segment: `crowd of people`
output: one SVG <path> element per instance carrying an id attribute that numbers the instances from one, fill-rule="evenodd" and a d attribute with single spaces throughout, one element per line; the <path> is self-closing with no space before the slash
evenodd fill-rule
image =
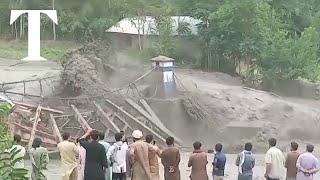
<path id="1" fill-rule="evenodd" d="M 63 180 L 124 180 L 128 179 L 135 180 L 160 180 L 161 175 L 160 172 L 159 161 L 164 166 L 164 173 L 163 175 L 165 180 L 181 180 L 179 165 L 180 165 L 180 151 L 175 145 L 173 136 L 166 139 L 167 148 L 161 150 L 156 144 L 152 135 L 143 136 L 143 134 L 140 130 L 136 130 L 132 133 L 133 143 L 129 145 L 126 137 L 123 131 L 115 134 L 115 141 L 112 145 L 105 140 L 104 134 L 90 128 L 84 135 L 75 142 L 71 142 L 69 133 L 63 133 L 63 141 L 58 144 L 58 148 L 61 157 L 62 177 Z M 320 169 L 320 165 L 317 158 L 312 154 L 315 147 L 309 143 L 306 147 L 306 152 L 301 154 L 297 151 L 299 146 L 296 142 L 291 142 L 291 150 L 285 157 L 283 152 L 277 146 L 277 139 L 271 138 L 268 142 L 270 147 L 265 156 L 265 165 L 266 167 L 264 176 L 266 180 L 278 180 L 282 179 L 293 180 L 314 180 L 314 176 Z M 203 150 L 201 142 L 194 142 L 193 147 L 194 149 L 188 161 L 188 165 L 191 169 L 190 180 L 208 180 L 207 166 L 208 162 L 207 152 Z M 36 138 L 29 153 L 32 165 L 32 169 L 31 180 L 46 180 L 44 172 L 49 161 L 48 152 L 42 145 L 41 139 Z M 246 143 L 242 152 L 238 154 L 235 164 L 238 168 L 238 180 L 253 180 L 253 170 L 255 166 L 255 156 L 252 151 L 253 145 L 250 143 Z M 212 174 L 213 180 L 224 180 L 225 169 L 227 158 L 223 151 L 223 144 L 217 143 L 213 149 Z M 15 135 L 13 149 L 19 149 L 18 158 L 25 156 L 26 151 L 24 147 L 20 145 L 21 139 L 20 135 Z M 18 168 L 23 168 L 25 163 L 21 160 L 14 165 Z"/>

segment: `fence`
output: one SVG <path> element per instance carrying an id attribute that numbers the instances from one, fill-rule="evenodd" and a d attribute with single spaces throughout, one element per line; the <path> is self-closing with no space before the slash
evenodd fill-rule
<path id="1" fill-rule="evenodd" d="M 0 83 L 0 93 L 15 95 L 19 95 L 23 97 L 26 96 L 30 97 L 34 97 L 43 98 L 48 92 L 45 91 L 46 87 L 45 85 L 49 84 L 47 83 L 52 83 L 50 80 L 51 80 L 58 77 L 56 76 L 49 76 L 51 77 L 40 78 L 38 79 L 26 80 L 11 82 L 4 83 Z M 27 86 L 35 83 L 38 84 L 39 89 L 35 91 L 34 90 L 30 90 L 30 88 L 28 92 Z M 21 89 L 19 88 L 13 88 L 10 86 L 16 86 L 18 85 L 22 85 Z M 14 91 L 10 90 L 12 89 L 16 89 Z M 46 82 L 49 80 L 50 82 Z"/>

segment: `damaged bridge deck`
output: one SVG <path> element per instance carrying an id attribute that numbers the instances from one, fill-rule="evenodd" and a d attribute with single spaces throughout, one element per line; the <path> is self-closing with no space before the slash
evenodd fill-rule
<path id="1" fill-rule="evenodd" d="M 62 139 L 61 133 L 69 132 L 74 140 L 79 137 L 89 128 L 96 129 L 102 132 L 105 132 L 106 137 L 113 139 L 113 135 L 117 132 L 124 131 L 127 136 L 130 137 L 132 132 L 136 129 L 142 130 L 144 134 L 152 134 L 157 142 L 161 145 L 165 145 L 165 137 L 172 136 L 176 139 L 177 143 L 181 145 L 184 142 L 166 127 L 165 127 L 152 109 L 144 99 L 140 100 L 141 105 L 131 99 L 125 99 L 126 107 L 122 106 L 105 97 L 102 99 L 86 99 L 86 107 L 91 107 L 91 110 L 81 108 L 81 104 L 77 105 L 77 98 L 63 99 L 66 104 L 70 105 L 65 112 L 40 105 L 34 105 L 23 103 L 16 103 L 15 113 L 20 114 L 23 112 L 28 114 L 29 119 L 16 118 L 10 125 L 13 131 L 22 135 L 23 138 L 30 148 L 35 137 L 41 137 L 48 148 L 53 150 Z"/>

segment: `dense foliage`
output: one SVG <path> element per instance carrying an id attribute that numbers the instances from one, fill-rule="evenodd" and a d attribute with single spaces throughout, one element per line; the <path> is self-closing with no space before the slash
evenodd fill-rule
<path id="1" fill-rule="evenodd" d="M 9 103 L 3 103 L 1 104 L 0 105 L 0 180 L 22 180 L 29 179 L 25 176 L 27 175 L 27 171 L 26 169 L 16 168 L 14 167 L 15 163 L 21 160 L 21 158 L 16 158 L 16 156 L 20 151 L 16 149 L 12 149 L 9 153 L 5 151 L 10 148 L 11 144 L 10 142 L 12 142 L 10 137 L 9 134 L 5 121 L 10 112 L 12 107 Z"/>
<path id="2" fill-rule="evenodd" d="M 180 6 L 183 13 L 201 19 L 202 22 L 199 27 L 200 31 L 199 36 L 201 38 L 203 46 L 203 57 L 200 62 L 201 68 L 212 69 L 216 69 L 239 74 L 252 81 L 261 80 L 261 77 L 287 79 L 292 79 L 303 78 L 315 81 L 319 79 L 319 35 L 319 3 L 314 0 L 301 1 L 297 0 L 292 0 L 288 1 L 282 0 L 206 0 L 192 1 L 177 0 L 181 4 L 189 2 L 188 6 Z"/>
<path id="3" fill-rule="evenodd" d="M 124 0 L 92 0 L 88 1 L 80 0 L 70 0 L 66 1 L 62 0 L 9 0 L 1 0 L 0 5 L 0 33 L 2 34 L 10 35 L 16 38 L 25 38 L 27 29 L 27 19 L 26 15 L 21 16 L 11 27 L 9 26 L 10 10 L 13 9 L 57 9 L 59 16 L 59 25 L 53 28 L 53 23 L 45 16 L 41 16 L 42 26 L 42 37 L 46 39 L 54 39 L 53 31 L 59 39 L 80 40 L 90 40 L 93 38 L 99 37 L 104 34 L 106 27 L 113 25 L 123 17 L 125 9 L 122 8 Z"/>
<path id="4" fill-rule="evenodd" d="M 184 34 L 184 38 L 189 38 L 198 45 L 202 55 L 200 59 L 194 59 L 189 63 L 196 64 L 203 69 L 212 70 L 219 70 L 240 75 L 254 83 L 264 77 L 286 79 L 293 79 L 302 78 L 314 81 L 319 80 L 319 57 L 320 5 L 317 0 L 308 0 L 304 1 L 298 0 L 176 0 L 92 0 L 88 1 L 82 0 L 30 0 L 26 1 L 20 0 L 1 0 L 0 5 L 0 32 L 12 38 L 26 38 L 26 16 L 22 17 L 10 27 L 8 25 L 9 9 L 22 9 L 26 8 L 33 9 L 57 9 L 59 14 L 59 25 L 53 28 L 52 22 L 45 17 L 41 18 L 44 24 L 42 36 L 48 39 L 53 39 L 52 33 L 56 34 L 58 39 L 67 39 L 81 41 L 89 41 L 99 38 L 104 38 L 106 29 L 125 17 L 138 19 L 138 26 L 144 25 L 146 15 L 156 16 L 159 35 L 156 53 L 173 56 L 179 59 L 184 58 L 183 53 L 179 51 L 180 45 L 174 39 L 169 16 L 191 16 L 202 21 L 198 26 L 199 31 L 196 37 L 190 35 L 188 25 L 181 23 L 178 28 L 179 34 Z M 143 39 L 139 33 L 139 51 L 143 50 Z"/>
<path id="5" fill-rule="evenodd" d="M 15 168 L 14 166 L 16 163 L 17 162 L 24 158 L 25 157 L 16 158 L 17 155 L 20 151 L 21 150 L 13 149 L 9 152 L 0 152 L 0 180 L 26 180 L 30 179 L 27 176 L 28 172 L 26 169 L 20 168 Z"/>
<path id="6" fill-rule="evenodd" d="M 5 122 L 6 120 L 6 118 L 9 114 L 11 109 L 11 105 L 7 103 L 3 104 L 0 104 L 0 152 L 1 152 L 10 147 L 12 145 L 8 142 L 11 142 L 9 136 L 7 126 Z"/>

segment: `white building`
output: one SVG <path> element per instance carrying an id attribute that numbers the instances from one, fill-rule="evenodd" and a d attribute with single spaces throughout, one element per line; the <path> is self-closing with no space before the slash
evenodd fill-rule
<path id="1" fill-rule="evenodd" d="M 107 30 L 108 36 L 114 44 L 120 47 L 139 47 L 139 34 L 141 39 L 142 45 L 145 47 L 149 46 L 158 37 L 159 33 L 156 26 L 156 22 L 155 18 L 150 16 L 139 18 L 125 18 Z M 189 34 L 197 35 L 198 31 L 197 24 L 199 24 L 201 21 L 193 18 L 189 16 L 172 16 L 172 35 L 177 36 L 179 35 L 178 28 L 182 23 L 189 30 Z M 184 35 L 180 33 L 181 37 Z"/>

